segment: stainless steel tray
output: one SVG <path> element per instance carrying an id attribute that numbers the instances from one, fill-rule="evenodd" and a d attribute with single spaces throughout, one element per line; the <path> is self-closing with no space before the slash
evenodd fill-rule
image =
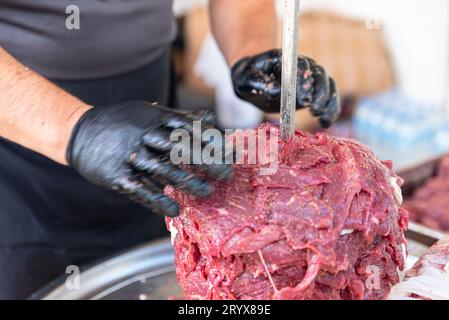
<path id="1" fill-rule="evenodd" d="M 164 299 L 183 299 L 182 291 L 177 282 L 173 263 L 174 253 L 169 239 L 146 245 L 85 270 L 80 275 L 80 290 L 70 290 L 65 285 L 65 279 L 63 278 L 48 286 L 33 296 L 32 299 L 81 300 L 91 299 L 96 300 L 101 299 L 110 300 L 125 299 L 129 300 Z M 407 264 L 409 268 L 423 252 L 431 245 L 443 237 L 443 233 L 437 232 L 416 224 L 412 223 L 407 233 L 409 257 Z"/>
<path id="2" fill-rule="evenodd" d="M 80 273 L 80 289 L 68 289 L 65 284 L 66 276 L 61 277 L 33 295 L 29 299 L 60 300 L 106 300 L 167 299 L 171 297 L 179 298 L 183 296 L 182 291 L 177 282 L 174 270 L 174 254 L 171 242 L 167 239 L 142 246 L 92 267 L 87 269 Z"/>

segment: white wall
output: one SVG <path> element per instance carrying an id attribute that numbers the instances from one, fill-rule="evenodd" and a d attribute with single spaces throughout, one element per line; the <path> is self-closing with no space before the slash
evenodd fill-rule
<path id="1" fill-rule="evenodd" d="M 329 10 L 352 17 L 365 20 L 367 24 L 380 23 L 380 29 L 383 33 L 394 65 L 399 86 L 405 93 L 416 100 L 431 104 L 443 105 L 447 98 L 449 86 L 449 0 L 432 0 L 428 1 L 412 0 L 301 0 L 302 10 L 324 9 Z"/>

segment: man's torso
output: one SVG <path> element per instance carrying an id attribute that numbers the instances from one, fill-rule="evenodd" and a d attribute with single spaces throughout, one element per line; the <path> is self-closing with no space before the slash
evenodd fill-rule
<path id="1" fill-rule="evenodd" d="M 98 106 L 136 99 L 165 103 L 169 77 L 169 44 L 175 32 L 170 0 L 0 0 L 0 45 L 28 67 L 55 81 L 59 85 L 87 103 Z M 166 234 L 164 219 L 153 214 L 141 206 L 131 203 L 126 197 L 90 184 L 71 169 L 60 165 L 32 151 L 0 138 L 0 282 L 0 298 L 24 298 L 53 278 L 64 273 L 68 264 L 81 264 Z M 80 7 L 80 30 L 67 30 L 65 8 L 70 4 Z"/>
<path id="2" fill-rule="evenodd" d="M 76 80 L 106 77 L 126 72 L 141 67 L 160 55 L 173 39 L 175 34 L 175 26 L 172 10 L 172 0 L 0 0 L 0 44 L 16 58 L 27 66 L 48 78 L 67 80 Z M 76 29 L 76 15 L 79 7 L 79 29 Z"/>

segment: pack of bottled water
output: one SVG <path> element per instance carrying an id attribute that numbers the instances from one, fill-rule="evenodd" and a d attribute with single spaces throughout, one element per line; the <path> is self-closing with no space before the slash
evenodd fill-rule
<path id="1" fill-rule="evenodd" d="M 395 89 L 390 91 L 373 96 L 363 98 L 359 101 L 356 113 L 354 119 L 354 128 L 357 136 L 362 138 L 367 142 L 387 144 L 395 147 L 408 149 L 418 145 L 426 145 L 434 149 L 449 150 L 449 118 L 443 114 L 440 106 L 424 104 L 414 101 Z"/>

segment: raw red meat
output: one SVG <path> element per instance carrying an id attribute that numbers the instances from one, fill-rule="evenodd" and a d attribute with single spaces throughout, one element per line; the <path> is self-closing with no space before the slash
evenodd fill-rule
<path id="1" fill-rule="evenodd" d="M 393 300 L 416 300 L 449 300 L 449 237 L 439 241 L 423 254 L 411 269 L 407 273 L 403 281 L 394 287 L 389 298 Z"/>
<path id="2" fill-rule="evenodd" d="M 437 175 L 437 176 L 427 181 L 426 184 L 417 190 L 411 199 L 405 202 L 404 206 L 410 213 L 410 218 L 414 221 L 421 223 L 431 228 L 439 229 L 445 231 L 449 231 L 449 159 L 449 155 L 441 160 Z"/>
<path id="3" fill-rule="evenodd" d="M 439 241 L 423 254 L 411 269 L 406 274 L 405 280 L 409 278 L 415 277 L 421 275 L 426 267 L 431 266 L 437 269 L 442 271 L 449 272 L 449 238 L 447 238 Z"/>
<path id="4" fill-rule="evenodd" d="M 279 142 L 279 165 L 277 173 L 271 176 L 260 175 L 260 165 L 235 165 L 233 178 L 226 182 L 214 182 L 215 192 L 210 198 L 198 199 L 170 188 L 166 192 L 180 203 L 181 215 L 174 219 L 167 219 L 167 225 L 171 232 L 175 250 L 176 274 L 187 298 L 192 299 L 381 299 L 387 296 L 392 285 L 399 281 L 397 268 L 404 269 L 405 242 L 404 235 L 408 220 L 406 211 L 400 209 L 401 197 L 399 186 L 403 181 L 392 172 L 392 163 L 378 161 L 368 148 L 352 140 L 330 137 L 323 133 L 313 135 L 297 131 L 293 140 L 287 144 Z M 278 127 L 263 125 L 260 130 L 273 129 L 278 135 Z M 250 131 L 236 131 L 235 136 L 245 136 Z"/>

